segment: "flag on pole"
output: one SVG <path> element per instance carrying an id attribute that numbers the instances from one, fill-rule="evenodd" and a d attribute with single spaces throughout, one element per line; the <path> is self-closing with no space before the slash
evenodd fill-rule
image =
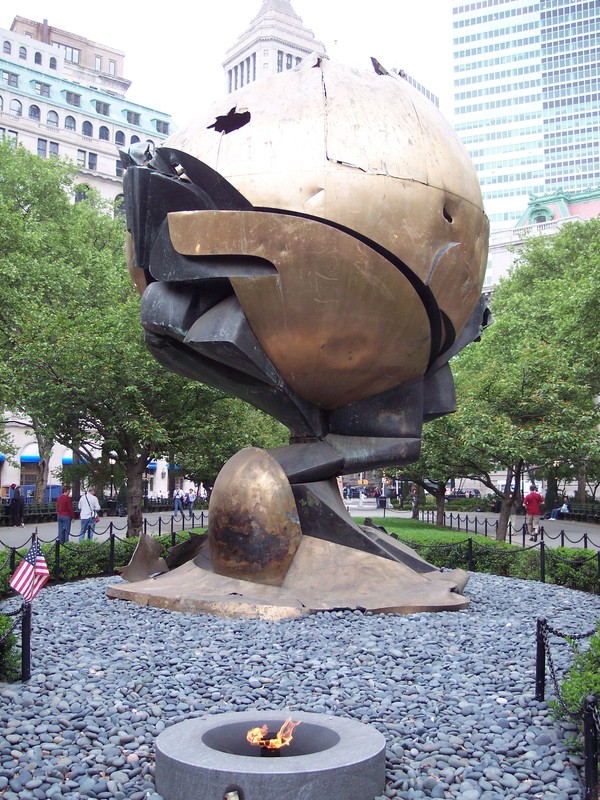
<path id="1" fill-rule="evenodd" d="M 49 571 L 37 538 L 35 538 L 27 554 L 9 581 L 10 586 L 17 592 L 22 595 L 27 602 L 31 602 L 37 595 L 50 578 Z"/>

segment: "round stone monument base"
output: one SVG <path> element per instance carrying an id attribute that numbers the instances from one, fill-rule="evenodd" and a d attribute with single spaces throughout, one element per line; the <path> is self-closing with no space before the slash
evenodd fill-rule
<path id="1" fill-rule="evenodd" d="M 290 797 L 299 800 L 321 800 L 338 797 L 347 800 L 371 800 L 383 793 L 385 785 L 385 740 L 382 734 L 370 726 L 351 719 L 301 712 L 248 711 L 219 714 L 178 723 L 163 731 L 156 740 L 156 765 L 155 776 L 157 791 L 167 800 L 189 800 L 195 796 L 204 800 L 223 800 L 229 791 L 242 800 L 279 800 Z M 276 734 L 288 717 L 299 724 L 293 731 L 291 744 L 280 749 L 277 756 L 247 742 L 246 735 L 250 729 L 267 725 L 269 734 Z"/>

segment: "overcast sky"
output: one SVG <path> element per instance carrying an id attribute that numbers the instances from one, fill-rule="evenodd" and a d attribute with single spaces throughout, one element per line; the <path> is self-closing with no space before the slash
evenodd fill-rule
<path id="1" fill-rule="evenodd" d="M 171 0 L 160 5 L 107 0 L 91 3 L 68 0 L 5 0 L 1 3 L 0 26 L 8 29 L 17 15 L 38 21 L 47 18 L 50 24 L 125 52 L 125 76 L 133 82 L 127 96 L 133 101 L 171 114 L 178 126 L 194 117 L 196 110 L 224 94 L 223 60 L 227 51 L 261 8 L 262 0 L 195 0 Z M 451 117 L 451 0 L 367 0 L 351 11 L 346 0 L 292 0 L 292 6 L 319 40 L 323 42 L 330 57 L 343 62 L 370 69 L 370 56 L 375 56 L 386 68 L 402 68 L 440 97 L 442 112 Z"/>

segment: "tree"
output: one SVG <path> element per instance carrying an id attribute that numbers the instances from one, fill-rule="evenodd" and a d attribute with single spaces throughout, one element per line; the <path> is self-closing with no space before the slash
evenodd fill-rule
<path id="1" fill-rule="evenodd" d="M 190 384 L 186 389 L 186 394 L 195 394 L 197 399 L 191 404 L 191 412 L 182 419 L 184 423 L 178 436 L 173 439 L 177 463 L 181 473 L 197 484 L 203 483 L 207 487 L 212 487 L 219 472 L 227 460 L 242 448 L 253 446 L 267 449 L 287 444 L 289 433 L 283 425 L 269 416 L 237 398 L 230 398 L 215 389 L 202 386 L 201 397 L 198 391 L 199 384 Z"/>
<path id="2" fill-rule="evenodd" d="M 597 394 L 600 390 L 600 314 L 597 301 L 597 286 L 600 281 L 600 220 L 566 225 L 557 236 L 529 240 L 510 274 L 495 290 L 491 301 L 494 323 L 482 334 L 481 341 L 470 346 L 451 362 L 457 386 L 457 413 L 424 426 L 421 460 L 402 472 L 423 485 L 423 479 L 432 481 L 438 502 L 438 525 L 442 508 L 442 491 L 449 476 L 478 479 L 502 500 L 498 538 L 504 538 L 510 516 L 518 502 L 522 478 L 545 474 L 551 484 L 547 499 L 551 503 L 556 479 L 588 468 L 594 472 L 599 450 Z M 492 475 L 500 469 L 505 471 L 504 488 L 496 486 Z"/>
<path id="3" fill-rule="evenodd" d="M 0 243 L 0 276 L 5 290 L 0 315 L 0 347 L 4 352 L 0 368 L 0 396 L 5 404 L 28 415 L 34 422 L 36 434 L 70 447 L 87 470 L 90 481 L 102 487 L 109 469 L 111 453 L 125 473 L 128 490 L 128 533 L 133 536 L 141 530 L 142 482 L 147 463 L 153 458 L 177 449 L 179 461 L 184 458 L 188 441 L 196 441 L 195 430 L 202 430 L 201 444 L 216 455 L 232 449 L 231 441 L 243 439 L 242 428 L 253 416 L 214 390 L 165 371 L 147 351 L 139 318 L 139 298 L 130 282 L 124 255 L 125 232 L 123 222 L 92 192 L 83 203 L 71 203 L 74 186 L 72 168 L 56 160 L 46 161 L 6 142 L 0 144 Z M 227 424 L 209 429 L 215 419 L 203 411 L 218 404 Z"/>

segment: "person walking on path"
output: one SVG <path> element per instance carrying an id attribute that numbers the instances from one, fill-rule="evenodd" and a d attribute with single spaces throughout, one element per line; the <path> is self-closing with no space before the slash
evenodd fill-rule
<path id="1" fill-rule="evenodd" d="M 188 490 L 187 495 L 189 519 L 193 519 L 194 504 L 197 496 L 195 491 L 193 487 Z"/>
<path id="2" fill-rule="evenodd" d="M 20 487 L 13 483 L 11 486 L 12 493 L 10 501 L 10 525 L 14 527 L 24 527 L 24 498 L 22 493 Z"/>
<path id="3" fill-rule="evenodd" d="M 87 538 L 91 540 L 94 538 L 96 518 L 101 509 L 99 502 L 95 495 L 94 489 L 90 489 L 81 496 L 78 504 L 78 508 L 80 513 L 80 520 L 81 524 L 79 536 L 79 541 L 82 542 L 85 538 L 87 533 Z"/>
<path id="4" fill-rule="evenodd" d="M 57 499 L 57 512 L 58 534 L 58 540 L 60 544 L 65 544 L 69 542 L 71 526 L 74 516 L 74 510 L 72 500 L 70 496 L 71 490 L 71 486 L 65 485 L 62 488 L 62 493 Z"/>
<path id="5" fill-rule="evenodd" d="M 530 534 L 530 541 L 537 541 L 539 530 L 541 507 L 544 501 L 543 497 L 537 491 L 537 487 L 531 483 L 529 493 L 524 497 L 523 502 L 526 512 L 526 519 L 527 529 Z"/>
<path id="6" fill-rule="evenodd" d="M 183 498 L 184 494 L 181 488 L 176 488 L 173 495 L 174 507 L 174 519 L 177 519 L 178 513 L 181 513 L 182 519 L 184 515 Z"/>

